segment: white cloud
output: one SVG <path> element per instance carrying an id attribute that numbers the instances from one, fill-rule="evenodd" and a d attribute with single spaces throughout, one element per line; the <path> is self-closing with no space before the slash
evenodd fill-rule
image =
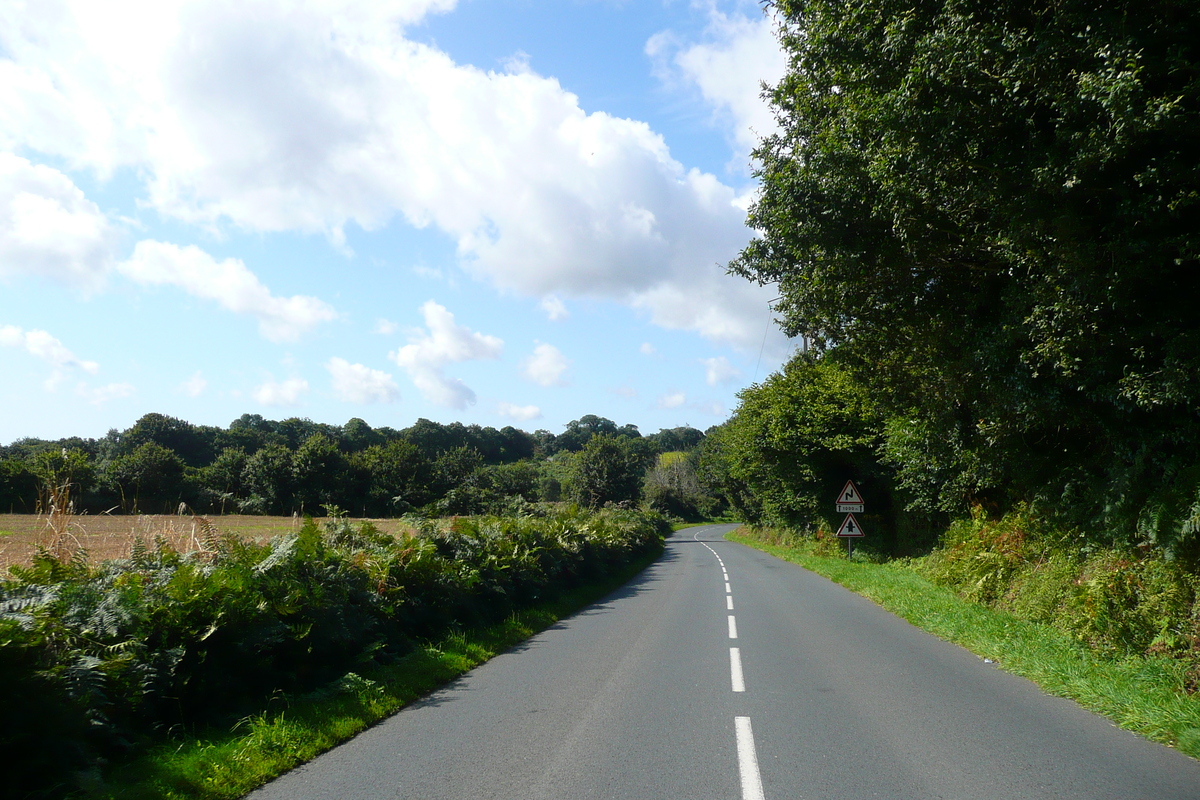
<path id="1" fill-rule="evenodd" d="M 111 383 L 101 387 L 92 388 L 81 382 L 76 387 L 76 393 L 94 405 L 100 405 L 111 400 L 132 397 L 136 392 L 135 387 L 128 383 Z"/>
<path id="2" fill-rule="evenodd" d="M 662 409 L 672 409 L 682 407 L 686 402 L 686 395 L 682 392 L 675 392 L 658 397 L 657 406 Z"/>
<path id="3" fill-rule="evenodd" d="M 414 384 L 427 400 L 443 407 L 462 409 L 476 402 L 475 392 L 458 379 L 444 375 L 443 368 L 450 363 L 499 358 L 503 349 L 503 342 L 499 338 L 479 333 L 455 324 L 453 313 L 430 299 L 421 308 L 428 331 L 417 331 L 410 339 L 411 343 L 389 355 L 396 363 L 407 371 Z"/>
<path id="4" fill-rule="evenodd" d="M 66 175 L 47 166 L 37 165 L 10 153 L 0 152 L 0 279 L 22 274 L 36 275 L 69 282 L 90 289 L 96 288 L 111 265 L 111 253 L 116 241 L 115 231 L 99 208 L 84 195 Z"/>
<path id="5" fill-rule="evenodd" d="M 529 380 L 544 387 L 559 386 L 566 386 L 567 382 L 563 376 L 572 363 L 564 354 L 555 347 L 545 343 L 539 343 L 535 348 L 533 354 L 524 360 L 521 365 L 521 372 Z"/>
<path id="6" fill-rule="evenodd" d="M 180 385 L 179 390 L 184 394 L 193 398 L 198 397 L 204 392 L 207 387 L 207 382 L 203 377 L 201 371 L 196 371 L 191 377 Z"/>
<path id="7" fill-rule="evenodd" d="M 333 357 L 326 365 L 326 369 L 330 372 L 335 396 L 341 400 L 354 403 L 388 403 L 397 401 L 400 397 L 399 389 L 391 375 L 382 371 L 369 368 L 361 364 L 351 364 L 344 359 Z"/>
<path id="8" fill-rule="evenodd" d="M 778 128 L 768 103 L 762 98 L 761 84 L 774 85 L 784 76 L 787 66 L 787 59 L 778 42 L 772 20 L 760 12 L 748 17 L 740 13 L 726 14 L 712 7 L 702 43 L 683 44 L 670 32 L 659 33 L 647 42 L 646 51 L 656 62 L 660 76 L 672 81 L 680 79 L 695 86 L 730 135 L 738 152 L 739 166 L 747 165 L 750 152 L 760 137 L 774 132 Z"/>
<path id="9" fill-rule="evenodd" d="M 741 197 L 715 177 L 674 161 L 662 137 L 644 123 L 587 110 L 555 80 L 515 64 L 505 73 L 456 64 L 445 52 L 404 37 L 404 26 L 453 7 L 453 0 L 383 3 L 339 1 L 205 3 L 169 0 L 153 3 L 64 0 L 0 7 L 0 149 L 34 151 L 104 176 L 122 168 L 143 178 L 145 203 L 160 214 L 201 225 L 265 232 L 321 232 L 342 246 L 347 223 L 374 231 L 398 216 L 417 227 L 433 226 L 456 240 L 464 270 L 500 288 L 536 297 L 598 297 L 635 305 L 661 326 L 696 331 L 710 338 L 756 347 L 762 334 L 753 322 L 773 291 L 726 275 L 722 267 L 749 239 Z M 727 90 L 713 84 L 721 42 L 741 41 L 713 22 L 714 53 L 681 55 L 681 65 L 716 102 L 729 102 Z M 293 319 L 317 308 L 283 310 L 287 324 L 262 323 L 284 339 L 294 333 Z M 744 47 L 730 51 L 729 60 L 756 55 Z"/>
<path id="10" fill-rule="evenodd" d="M 639 349 L 640 353 L 646 356 L 653 356 L 657 354 L 657 350 L 650 342 L 643 342 Z"/>
<path id="11" fill-rule="evenodd" d="M 309 385 L 306 380 L 298 378 L 291 378 L 281 382 L 276 382 L 272 376 L 265 382 L 254 389 L 252 393 L 253 399 L 260 404 L 268 406 L 294 406 L 298 404 L 302 396 L 308 393 Z"/>
<path id="12" fill-rule="evenodd" d="M 381 335 L 391 335 L 399 328 L 394 322 L 381 318 L 376 321 L 374 332 Z"/>
<path id="13" fill-rule="evenodd" d="M 274 342 L 294 341 L 318 324 L 335 319 L 337 315 L 333 308 L 317 298 L 298 295 L 285 298 L 273 295 L 239 259 L 229 258 L 219 262 L 200 248 L 190 245 L 185 247 L 151 240 L 138 241 L 131 257 L 117 266 L 118 271 L 135 282 L 145 285 L 174 285 L 196 297 L 214 301 L 227 310 L 257 317 L 261 335 Z"/>
<path id="14" fill-rule="evenodd" d="M 79 369 L 90 374 L 95 374 L 100 370 L 97 362 L 79 359 L 56 338 L 44 330 L 36 329 L 25 331 L 15 325 L 0 326 L 0 346 L 19 347 L 31 355 L 44 361 L 59 370 L 67 368 Z"/>
<path id="15" fill-rule="evenodd" d="M 705 365 L 706 371 L 706 381 L 710 387 L 729 383 L 741 377 L 742 373 L 728 361 L 727 357 L 721 356 L 716 358 L 701 359 L 701 363 Z"/>
<path id="16" fill-rule="evenodd" d="M 569 317 L 569 312 L 562 300 L 554 296 L 547 296 L 542 299 L 540 304 L 542 309 L 546 312 L 549 320 L 553 321 L 557 321 L 565 319 Z"/>
<path id="17" fill-rule="evenodd" d="M 520 422 L 543 418 L 543 415 L 539 407 L 533 405 L 519 406 L 504 402 L 500 402 L 497 409 L 500 415 Z"/>

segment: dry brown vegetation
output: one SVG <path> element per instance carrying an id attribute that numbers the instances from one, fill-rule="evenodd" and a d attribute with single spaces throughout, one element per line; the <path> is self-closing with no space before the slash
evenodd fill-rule
<path id="1" fill-rule="evenodd" d="M 202 519 L 207 520 L 216 531 L 259 542 L 300 528 L 303 519 L 296 517 L 237 515 L 216 515 L 202 518 L 189 515 L 110 515 L 0 514 L 0 575 L 6 574 L 10 565 L 28 563 L 40 546 L 60 557 L 67 557 L 82 548 L 91 562 L 129 557 L 132 543 L 138 539 L 151 544 L 160 536 L 172 548 L 182 553 L 203 549 L 204 527 Z M 384 533 L 394 535 L 411 530 L 402 520 L 373 518 L 372 523 Z"/>

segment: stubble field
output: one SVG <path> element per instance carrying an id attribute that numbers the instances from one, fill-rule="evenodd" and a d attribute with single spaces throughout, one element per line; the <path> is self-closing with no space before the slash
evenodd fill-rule
<path id="1" fill-rule="evenodd" d="M 151 547 L 159 536 L 174 550 L 183 553 L 202 549 L 205 536 L 203 520 L 207 520 L 218 533 L 229 533 L 249 541 L 262 542 L 274 536 L 298 530 L 303 522 L 301 517 L 241 515 L 217 515 L 201 518 L 188 515 L 76 515 L 67 520 L 54 520 L 62 532 L 56 530 L 49 515 L 0 514 L 0 577 L 7 575 L 9 565 L 28 563 L 40 546 L 60 556 L 70 556 L 82 548 L 91 562 L 128 557 L 133 543 L 139 539 Z M 395 535 L 411 530 L 402 520 L 374 518 L 373 523 L 384 533 Z"/>

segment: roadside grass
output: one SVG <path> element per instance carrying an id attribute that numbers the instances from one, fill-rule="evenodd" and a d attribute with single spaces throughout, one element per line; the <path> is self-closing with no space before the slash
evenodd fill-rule
<path id="1" fill-rule="evenodd" d="M 227 800 L 236 798 L 365 730 L 417 699 L 612 592 L 641 572 L 661 554 L 660 550 L 648 554 L 605 577 L 573 589 L 537 607 L 516 613 L 499 624 L 458 632 L 426 644 L 391 665 L 351 673 L 319 691 L 298 697 L 276 697 L 261 711 L 245 718 L 229 729 L 211 729 L 192 735 L 181 735 L 150 750 L 137 760 L 115 767 L 103 781 L 98 774 L 80 797 L 98 800 Z"/>
<path id="2" fill-rule="evenodd" d="M 1200 758 L 1200 697 L 1187 694 L 1185 668 L 1180 662 L 1164 657 L 1107 658 L 1048 625 L 1025 621 L 960 598 L 950 590 L 936 586 L 900 562 L 882 564 L 816 554 L 812 545 L 804 541 L 788 546 L 765 543 L 743 528 L 726 535 L 728 540 L 750 546 L 820 574 L 869 599 L 920 628 L 996 662 L 1004 670 L 1032 681 L 1048 694 L 1069 698 L 1091 711 L 1104 715 L 1121 727 L 1177 749 L 1194 758 Z"/>

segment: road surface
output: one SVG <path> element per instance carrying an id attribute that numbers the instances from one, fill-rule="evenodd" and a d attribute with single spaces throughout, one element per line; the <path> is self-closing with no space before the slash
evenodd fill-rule
<path id="1" fill-rule="evenodd" d="M 532 799 L 678 800 L 905 799 L 1197 800 L 1200 796 L 1200 763 L 1135 736 L 1063 699 L 1046 696 L 1031 683 L 1000 671 L 967 651 L 930 636 L 856 595 L 804 569 L 722 539 L 730 524 L 681 530 L 668 540 L 663 557 L 623 588 L 346 743 L 251 794 L 251 800 Z"/>

